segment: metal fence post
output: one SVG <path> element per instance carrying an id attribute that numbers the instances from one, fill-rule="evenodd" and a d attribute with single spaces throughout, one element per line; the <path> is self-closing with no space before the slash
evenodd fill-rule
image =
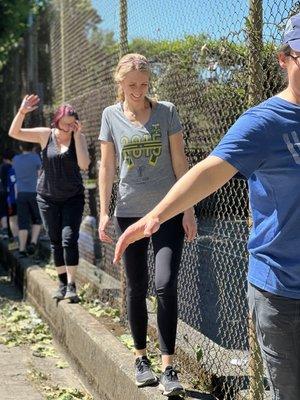
<path id="1" fill-rule="evenodd" d="M 127 0 L 120 0 L 119 6 L 120 16 L 120 22 L 119 26 L 120 32 L 120 45 L 119 52 L 121 57 L 127 53 L 128 53 L 128 29 L 127 6 Z M 127 311 L 126 302 L 126 280 L 124 266 L 122 266 L 121 271 L 121 307 L 120 312 L 122 321 L 125 322 L 126 318 Z"/>
<path id="2" fill-rule="evenodd" d="M 64 31 L 64 0 L 60 0 L 60 24 L 61 44 L 61 77 L 62 83 L 61 81 L 62 86 L 62 90 L 61 97 L 63 103 L 65 100 L 65 51 L 64 42 L 65 38 Z"/>
<path id="3" fill-rule="evenodd" d="M 250 107 L 258 103 L 262 100 L 262 92 L 263 76 L 262 61 L 263 41 L 262 37 L 263 25 L 263 9 L 262 0 L 249 0 L 248 36 L 249 64 L 249 90 L 248 103 Z M 250 315 L 249 316 L 248 332 L 249 338 L 249 378 L 250 382 L 249 393 L 249 400 L 263 400 L 264 394 L 263 375 L 263 364 L 255 330 L 255 326 Z M 252 217 L 250 216 L 249 221 L 249 225 L 252 225 Z"/>
<path id="4" fill-rule="evenodd" d="M 120 0 L 120 5 L 119 3 L 120 9 L 120 23 L 119 27 L 120 31 L 120 57 L 127 53 L 128 53 L 128 28 L 127 7 L 127 0 Z"/>

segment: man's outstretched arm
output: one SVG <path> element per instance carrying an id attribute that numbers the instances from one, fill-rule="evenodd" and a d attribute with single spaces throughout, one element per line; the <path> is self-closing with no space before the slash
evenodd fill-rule
<path id="1" fill-rule="evenodd" d="M 233 177 L 237 173 L 237 169 L 227 162 L 215 156 L 210 156 L 197 164 L 192 168 L 181 178 L 175 184 L 157 206 L 145 216 L 125 230 L 119 239 L 116 246 L 114 262 L 119 262 L 128 245 L 144 237 L 150 236 L 157 231 L 162 223 L 191 207 L 217 190 Z"/>

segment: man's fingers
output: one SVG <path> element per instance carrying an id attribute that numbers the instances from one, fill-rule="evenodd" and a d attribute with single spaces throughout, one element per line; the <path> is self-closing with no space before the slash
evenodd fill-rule
<path id="1" fill-rule="evenodd" d="M 120 238 L 116 245 L 114 258 L 113 263 L 119 263 L 122 257 L 122 256 L 129 244 L 130 243 L 127 243 L 125 239 L 121 238 Z"/>

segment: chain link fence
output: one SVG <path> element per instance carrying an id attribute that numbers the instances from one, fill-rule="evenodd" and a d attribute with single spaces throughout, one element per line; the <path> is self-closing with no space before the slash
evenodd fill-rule
<path id="1" fill-rule="evenodd" d="M 112 77 L 119 56 L 129 51 L 144 54 L 152 65 L 151 93 L 159 99 L 173 102 L 176 106 L 183 124 L 187 155 L 191 166 L 208 155 L 226 132 L 245 109 L 278 92 L 284 85 L 285 77 L 280 75 L 276 57 L 276 50 L 287 18 L 300 9 L 299 2 L 290 0 L 260 1 L 188 1 L 155 0 L 140 2 L 136 0 L 105 0 L 101 1 L 79 0 L 53 0 L 48 11 L 51 22 L 51 66 L 55 106 L 66 100 L 76 107 L 87 134 L 92 163 L 86 179 L 93 180 L 97 178 L 97 163 L 100 158 L 98 136 L 102 112 L 105 107 L 115 102 L 115 90 Z M 212 393 L 219 399 L 262 399 L 264 390 L 260 360 L 248 315 L 246 296 L 247 254 L 246 244 L 251 224 L 248 202 L 247 183 L 239 173 L 220 190 L 195 206 L 198 225 L 198 236 L 194 242 L 185 244 L 179 282 L 178 362 L 195 386 Z M 124 278 L 120 269 L 112 265 L 114 246 L 106 245 L 101 247 L 101 258 L 95 262 L 100 270 L 118 282 L 114 296 L 120 296 L 124 306 Z M 98 188 L 86 189 L 86 214 L 98 218 L 99 203 Z M 154 294 L 153 271 L 154 267 L 152 250 L 149 249 L 151 278 L 149 296 Z"/>

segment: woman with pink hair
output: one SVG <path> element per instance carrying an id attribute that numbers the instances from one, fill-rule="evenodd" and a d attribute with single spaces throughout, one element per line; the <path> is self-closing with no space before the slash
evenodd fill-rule
<path id="1" fill-rule="evenodd" d="M 42 152 L 42 166 L 37 185 L 37 199 L 44 226 L 49 236 L 55 265 L 58 274 L 59 286 L 53 297 L 58 300 L 68 299 L 72 302 L 78 302 L 78 297 L 76 293 L 75 275 L 79 257 L 78 250 L 78 243 L 79 229 L 82 217 L 84 205 L 84 190 L 80 170 L 87 170 L 90 162 L 85 136 L 81 131 L 81 126 L 78 115 L 73 107 L 67 104 L 59 106 L 54 115 L 51 128 L 46 127 L 30 128 L 22 128 L 23 122 L 26 115 L 38 107 L 39 96 L 33 95 L 26 95 L 10 127 L 9 136 L 22 141 L 41 144 Z"/>

